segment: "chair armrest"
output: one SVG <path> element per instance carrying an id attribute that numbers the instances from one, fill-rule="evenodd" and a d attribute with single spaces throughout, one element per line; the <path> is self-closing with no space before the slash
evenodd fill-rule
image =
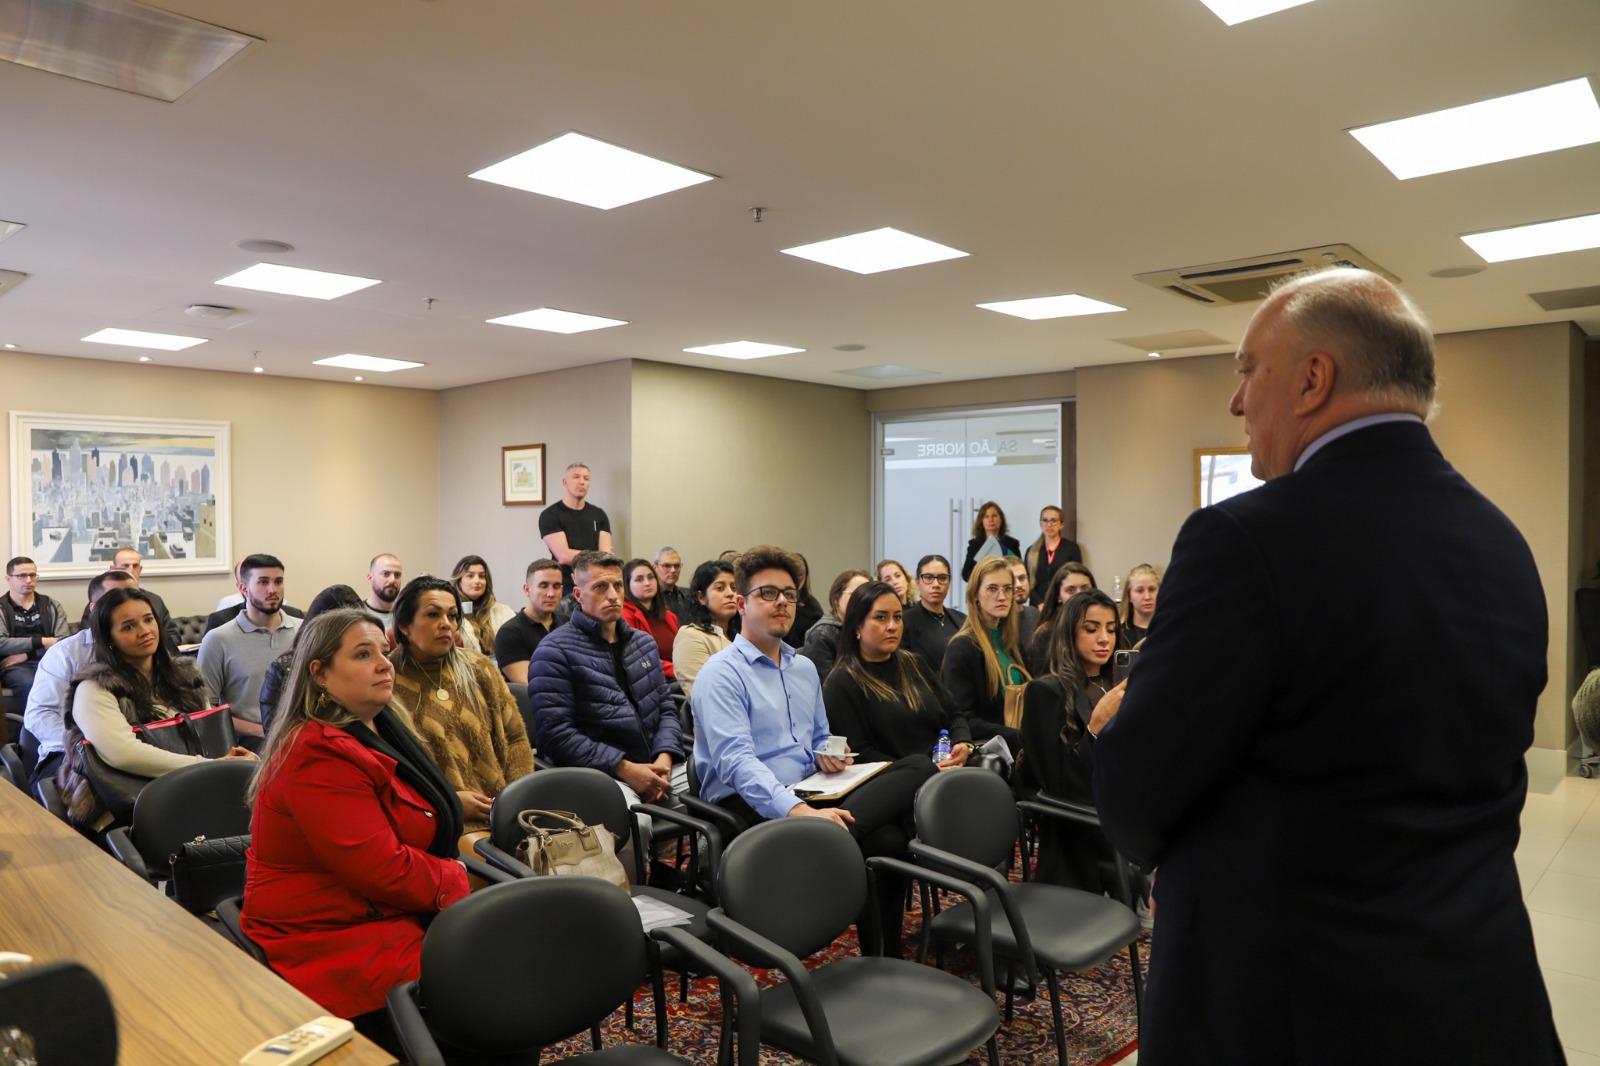
<path id="1" fill-rule="evenodd" d="M 865 860 L 870 874 L 877 869 L 886 869 L 917 880 L 921 880 L 957 894 L 968 900 L 973 908 L 977 941 L 973 948 L 979 963 L 981 988 L 992 997 L 996 991 L 990 919 L 991 902 L 977 885 L 945 873 L 890 857 L 874 856 Z"/>
<path id="2" fill-rule="evenodd" d="M 1004 913 L 1017 946 L 1021 961 L 1030 974 L 1037 972 L 1038 968 L 1025 922 L 1010 891 L 1010 882 L 999 873 L 972 860 L 930 846 L 918 840 L 912 840 L 907 848 L 911 854 L 923 861 L 970 878 L 974 884 L 994 893 Z"/>
<path id="3" fill-rule="evenodd" d="M 719 907 L 710 911 L 707 916 L 708 925 L 723 937 L 782 971 L 790 985 L 810 1031 L 813 1045 L 819 1053 L 818 1066 L 838 1066 L 832 1034 L 810 975 L 800 960 L 785 948 L 734 920 Z"/>
<path id="4" fill-rule="evenodd" d="M 520 880 L 519 876 L 480 859 L 460 854 L 459 858 L 468 872 L 492 883 L 508 883 Z"/>
<path id="5" fill-rule="evenodd" d="M 533 763 L 535 770 L 545 770 L 554 769 L 555 765 L 535 752 Z"/>
<path id="6" fill-rule="evenodd" d="M 745 827 L 735 815 L 721 807 L 692 795 L 677 795 L 678 799 L 697 816 L 714 823 L 723 831 L 725 840 L 730 840 L 740 834 Z"/>
<path id="7" fill-rule="evenodd" d="M 510 875 L 514 879 L 524 878 L 532 876 L 532 871 L 523 863 L 512 855 L 493 844 L 487 837 L 474 842 L 474 850 L 480 858 L 497 869 Z"/>
<path id="8" fill-rule="evenodd" d="M 230 938 L 243 950 L 264 967 L 271 968 L 263 949 L 246 935 L 242 928 L 241 897 L 234 897 L 218 902 L 215 912 L 219 923 Z"/>
<path id="9" fill-rule="evenodd" d="M 714 907 L 718 902 L 715 885 L 715 872 L 720 868 L 723 843 L 721 831 L 707 820 L 673 809 L 651 803 L 632 805 L 632 811 L 689 829 L 704 837 L 707 842 L 707 855 L 712 875 L 710 879 L 710 902 Z M 699 862 L 696 855 L 694 862 Z"/>
<path id="10" fill-rule="evenodd" d="M 1028 812 L 1060 821 L 1067 821 L 1102 830 L 1102 824 L 1096 808 L 1036 793 L 1035 799 L 1018 801 L 1018 807 Z M 1113 846 L 1112 850 L 1114 873 L 1117 883 L 1119 901 L 1132 908 L 1136 907 L 1126 858 Z"/>
<path id="11" fill-rule="evenodd" d="M 107 833 L 105 839 L 108 848 L 115 857 L 127 867 L 153 886 L 158 884 L 158 878 L 152 874 L 131 839 L 126 828 L 120 826 L 110 829 Z"/>
<path id="12" fill-rule="evenodd" d="M 406 981 L 392 988 L 386 996 L 386 1005 L 391 1023 L 405 1053 L 406 1061 L 415 1066 L 447 1066 L 415 1000 L 417 981 Z"/>
<path id="13" fill-rule="evenodd" d="M 756 1066 L 759 1058 L 760 1030 L 760 1011 L 759 990 L 750 972 L 680 927 L 659 927 L 649 934 L 654 939 L 672 945 L 700 967 L 718 976 L 724 992 L 731 992 L 736 1012 L 737 1039 L 741 1066 Z"/>

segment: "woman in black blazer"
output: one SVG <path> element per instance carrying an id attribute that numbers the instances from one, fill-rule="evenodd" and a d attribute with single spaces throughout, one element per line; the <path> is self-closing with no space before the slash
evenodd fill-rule
<path id="1" fill-rule="evenodd" d="M 995 547 L 985 554 L 1021 558 L 1020 542 L 1009 534 L 1008 525 L 1003 512 L 996 502 L 988 501 L 981 506 L 974 522 L 961 573 L 964 581 L 969 581 L 979 553 L 990 540 L 995 541 Z"/>

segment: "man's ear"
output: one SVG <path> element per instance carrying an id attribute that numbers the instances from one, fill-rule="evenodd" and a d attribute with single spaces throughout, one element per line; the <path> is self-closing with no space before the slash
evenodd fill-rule
<path id="1" fill-rule="evenodd" d="M 745 614 L 745 610 L 747 601 L 746 596 L 742 594 L 736 593 L 736 611 L 741 617 Z"/>
<path id="2" fill-rule="evenodd" d="M 1296 415 L 1309 415 L 1323 408 L 1333 396 L 1337 375 L 1337 364 L 1326 351 L 1314 350 L 1301 358 L 1294 369 L 1295 378 L 1293 400 L 1293 410 Z"/>

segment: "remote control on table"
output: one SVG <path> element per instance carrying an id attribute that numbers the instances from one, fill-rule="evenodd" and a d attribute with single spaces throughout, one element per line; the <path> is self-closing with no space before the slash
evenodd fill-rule
<path id="1" fill-rule="evenodd" d="M 329 1016 L 322 1016 L 257 1046 L 240 1060 L 240 1066 L 304 1066 L 317 1060 L 350 1040 L 354 1032 L 354 1025 L 346 1019 Z"/>

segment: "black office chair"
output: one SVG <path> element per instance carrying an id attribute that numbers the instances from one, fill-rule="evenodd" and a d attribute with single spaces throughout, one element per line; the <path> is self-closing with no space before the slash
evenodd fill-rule
<path id="1" fill-rule="evenodd" d="M 990 905 L 979 890 L 958 878 L 889 858 L 873 857 L 865 863 L 853 838 L 833 823 L 813 818 L 787 818 L 756 825 L 730 844 L 718 875 L 722 904 L 707 919 L 735 956 L 755 966 L 780 969 L 787 980 L 761 991 L 762 1041 L 821 1066 L 864 1066 L 894 1062 L 898 1066 L 934 1066 L 963 1061 L 971 1051 L 986 1044 L 991 1064 L 999 1063 L 995 1037 L 998 1026 L 988 922 L 976 929 L 982 989 L 935 968 L 895 958 L 853 957 L 808 970 L 800 960 L 827 947 L 855 920 L 870 892 L 877 893 L 877 872 L 888 871 L 931 882 L 963 896 L 986 918 Z"/>
<path id="2" fill-rule="evenodd" d="M 538 743 L 536 725 L 530 702 L 527 683 L 507 682 L 507 686 L 513 697 L 525 726 L 530 745 L 537 748 Z"/>
<path id="3" fill-rule="evenodd" d="M 0 980 L 0 1063 L 32 1063 L 38 1066 L 116 1066 L 119 1046 L 116 1016 L 104 984 L 90 971 L 76 962 L 52 962 L 18 972 Z"/>
<path id="4" fill-rule="evenodd" d="M 677 928 L 657 929 L 647 939 L 633 903 L 619 889 L 595 877 L 544 877 L 493 886 L 447 908 L 430 925 L 423 944 L 419 979 L 396 986 L 387 996 L 389 1014 L 408 1060 L 417 1066 L 437 1066 L 456 1061 L 536 1064 L 542 1049 L 592 1027 L 632 995 L 647 971 L 657 942 L 666 943 L 721 980 L 725 1000 L 723 1044 L 731 1039 L 726 998 L 731 995 L 738 1020 L 738 1049 L 740 1066 L 756 1066 L 759 1050 L 759 998 L 752 975 Z M 648 1046 L 626 1045 L 576 1057 L 586 1062 L 679 1063 L 678 1057 Z"/>
<path id="5" fill-rule="evenodd" d="M 24 793 L 28 793 L 28 774 L 17 744 L 10 743 L 0 746 L 0 775 Z"/>
<path id="6" fill-rule="evenodd" d="M 983 887 L 995 900 L 987 921 L 966 904 L 955 905 L 927 919 L 922 954 L 924 959 L 928 936 L 943 942 L 974 943 L 974 927 L 989 924 L 995 954 L 1022 967 L 1030 988 L 1041 968 L 1049 992 L 1059 1062 L 1068 1061 L 1057 972 L 1074 972 L 1097 967 L 1126 947 L 1131 964 L 1136 1010 L 1143 1012 L 1138 943 L 1141 923 L 1130 905 L 1089 892 L 1041 882 L 1012 883 L 996 869 L 1008 866 L 1019 839 L 1020 815 L 1009 786 L 994 773 L 966 768 L 948 771 L 927 782 L 918 792 L 914 812 L 917 834 L 909 849 L 920 862 L 955 873 Z M 1049 804 L 1029 804 L 1031 813 L 1079 820 L 1070 809 L 1049 810 Z M 1007 1021 L 1011 1020 L 1014 1002 L 1008 992 Z"/>
<path id="7" fill-rule="evenodd" d="M 618 851 L 639 837 L 637 815 L 641 813 L 690 831 L 697 841 L 705 840 L 705 860 L 714 871 L 722 856 L 721 833 L 712 825 L 688 814 L 650 804 L 635 805 L 631 812 L 614 778 L 592 768 L 561 767 L 533 772 L 507 785 L 494 800 L 490 821 L 490 837 L 474 844 L 479 855 L 488 863 L 518 878 L 531 876 L 531 871 L 513 854 L 525 835 L 517 816 L 525 809 L 561 810 L 572 813 L 589 825 L 603 825 L 616 836 Z M 695 939 L 709 943 L 710 933 L 705 921 L 708 904 L 700 899 L 646 885 L 645 847 L 642 843 L 634 847 L 633 894 L 661 901 L 691 914 L 692 921 L 683 928 Z M 685 957 L 670 948 L 662 952 L 665 967 L 679 972 L 680 998 L 686 999 L 688 977 Z M 652 975 L 658 1021 L 658 1044 L 664 1045 L 665 1027 L 659 1023 L 666 1015 L 664 980 L 659 969 Z M 710 881 L 699 876 L 698 846 L 690 860 L 691 885 Z M 632 1022 L 632 999 L 627 1002 L 628 1022 Z"/>
<path id="8" fill-rule="evenodd" d="M 37 782 L 34 789 L 34 793 L 39 802 L 48 811 L 64 822 L 70 822 L 64 800 L 54 779 L 46 777 Z"/>
<path id="9" fill-rule="evenodd" d="M 131 826 L 111 828 L 106 835 L 107 846 L 114 856 L 153 885 L 160 886 L 170 875 L 170 859 L 183 845 L 200 837 L 211 839 L 249 834 L 251 814 L 244 797 L 256 763 L 243 760 L 209 760 L 159 776 L 142 789 L 135 804 Z M 243 892 L 244 869 L 241 862 L 237 892 Z"/>

